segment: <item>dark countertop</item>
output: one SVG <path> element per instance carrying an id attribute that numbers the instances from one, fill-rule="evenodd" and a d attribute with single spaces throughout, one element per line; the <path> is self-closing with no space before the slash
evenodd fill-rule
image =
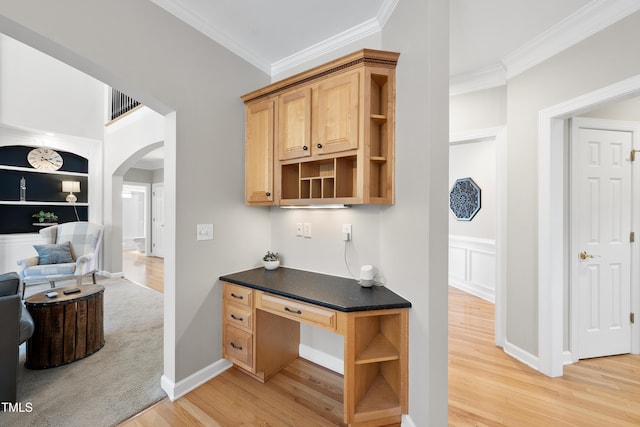
<path id="1" fill-rule="evenodd" d="M 261 267 L 253 269 L 226 275 L 220 276 L 220 280 L 309 303 L 344 312 L 366 311 L 399 308 L 411 308 L 411 303 L 383 286 L 362 287 L 356 280 L 347 278 L 281 267 L 275 270 L 266 270 Z"/>

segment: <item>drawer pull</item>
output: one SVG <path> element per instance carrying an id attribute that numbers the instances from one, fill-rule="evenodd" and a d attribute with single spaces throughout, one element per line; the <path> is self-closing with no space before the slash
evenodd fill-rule
<path id="1" fill-rule="evenodd" d="M 242 351 L 243 349 L 243 347 L 239 345 L 237 345 L 233 342 L 230 342 L 231 347 L 232 347 L 237 350 Z"/>
<path id="2" fill-rule="evenodd" d="M 232 292 L 230 295 L 234 298 L 242 300 L 243 299 L 245 298 L 241 295 L 237 295 Z"/>
<path id="3" fill-rule="evenodd" d="M 286 311 L 290 313 L 301 315 L 302 313 L 302 311 L 300 310 L 293 310 L 285 306 L 284 309 Z"/>
<path id="4" fill-rule="evenodd" d="M 241 321 L 243 321 L 243 317 L 238 317 L 233 314 L 231 314 L 230 317 L 235 320 L 243 322 Z"/>

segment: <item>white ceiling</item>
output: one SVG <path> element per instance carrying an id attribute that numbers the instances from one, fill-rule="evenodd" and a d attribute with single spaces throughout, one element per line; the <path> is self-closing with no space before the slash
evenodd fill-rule
<path id="1" fill-rule="evenodd" d="M 450 75 L 454 76 L 468 73 L 500 63 L 508 55 L 535 38 L 591 2 L 590 0 L 450 0 Z"/>
<path id="2" fill-rule="evenodd" d="M 317 54 L 324 53 L 380 30 L 401 0 L 324 0 L 320 1 L 274 0 L 151 0 L 156 4 L 236 53 L 269 74 L 274 75 Z M 450 75 L 455 76 L 498 64 L 507 56 L 586 6 L 597 10 L 613 3 L 630 3 L 627 0 L 450 0 Z"/>

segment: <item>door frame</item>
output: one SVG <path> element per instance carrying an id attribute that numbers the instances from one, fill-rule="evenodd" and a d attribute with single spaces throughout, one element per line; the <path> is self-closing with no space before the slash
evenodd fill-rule
<path id="1" fill-rule="evenodd" d="M 506 186 L 507 181 L 506 166 L 507 132 L 506 127 L 496 127 L 449 134 L 449 143 L 472 142 L 494 139 L 496 146 L 496 189 L 496 226 L 495 249 L 495 293 L 494 316 L 494 341 L 497 346 L 504 347 L 506 340 L 506 326 L 507 310 L 505 285 L 506 281 L 507 225 L 507 195 Z"/>
<path id="2" fill-rule="evenodd" d="M 566 190 L 563 185 L 556 185 L 564 181 L 566 171 L 565 150 L 565 120 L 614 102 L 640 95 L 640 74 L 539 111 L 538 136 L 538 350 L 538 370 L 551 377 L 562 376 L 565 357 L 563 345 L 563 329 L 556 326 L 563 325 L 565 305 L 563 296 L 564 286 L 568 265 L 565 254 L 569 236 L 565 224 L 566 215 L 564 203 Z M 638 353 L 638 328 L 632 327 L 632 353 Z M 632 295 L 631 307 L 633 311 L 638 312 L 640 300 L 638 295 Z"/>
<path id="3" fill-rule="evenodd" d="M 163 190 L 163 206 L 160 208 L 163 210 L 162 217 L 165 218 L 164 214 L 166 211 L 164 207 L 164 189 L 165 187 L 164 182 L 151 183 L 151 212 L 150 219 L 151 223 L 150 254 L 153 256 L 164 258 L 164 247 L 161 247 L 158 251 L 155 244 L 158 239 L 158 233 L 159 231 L 162 235 L 160 239 L 163 246 L 165 241 L 164 228 L 165 220 L 162 226 L 156 226 L 154 209 L 155 211 L 157 208 L 157 200 L 155 196 L 155 192 L 159 185 Z"/>
<path id="4" fill-rule="evenodd" d="M 569 362 L 574 363 L 578 361 L 579 337 L 578 305 L 576 273 L 577 265 L 576 258 L 571 258 L 577 254 L 578 246 L 576 241 L 575 226 L 571 210 L 575 204 L 576 183 L 572 182 L 573 174 L 569 173 L 569 192 L 570 200 L 568 216 L 569 230 L 569 267 L 569 306 L 569 326 L 568 353 L 565 353 L 565 364 Z M 573 117 L 568 128 L 571 141 L 569 151 L 569 171 L 576 167 L 576 159 L 572 149 L 574 141 L 572 141 L 576 129 L 583 128 L 612 131 L 629 132 L 632 136 L 631 149 L 640 147 L 640 123 L 627 121 L 581 117 Z M 633 164 L 631 164 L 632 169 L 631 176 L 631 185 L 632 197 L 630 214 L 632 219 L 631 231 L 640 231 L 640 221 L 634 213 L 639 212 L 640 200 L 632 194 L 637 194 L 640 189 L 640 174 L 634 172 Z M 639 267 L 637 249 L 635 245 L 631 244 L 630 253 L 630 267 L 631 271 L 630 284 L 630 297 L 632 301 L 638 290 L 637 280 Z M 631 348 L 633 352 L 633 328 L 632 326 L 630 339 L 632 344 Z M 630 308 L 633 312 L 633 303 Z"/>

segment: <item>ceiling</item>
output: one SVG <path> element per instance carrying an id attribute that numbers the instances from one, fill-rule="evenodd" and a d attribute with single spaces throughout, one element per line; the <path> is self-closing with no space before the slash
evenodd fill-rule
<path id="1" fill-rule="evenodd" d="M 274 75 L 311 57 L 331 50 L 381 30 L 400 0 L 327 0 L 317 1 L 281 0 L 152 0 L 153 2 L 268 73 Z M 503 58 L 588 4 L 610 3 L 611 0 L 450 0 L 450 75 L 455 76 L 500 63 Z"/>
<path id="2" fill-rule="evenodd" d="M 566 48 L 634 11 L 640 9 L 640 2 L 633 0 L 450 0 L 450 93 L 455 94 L 504 84 L 508 78 Z M 316 57 L 381 31 L 396 6 L 404 0 L 269 0 L 150 0 L 270 75 L 276 75 Z M 163 156 L 161 149 L 139 163 L 136 167 L 155 168 Z"/>

